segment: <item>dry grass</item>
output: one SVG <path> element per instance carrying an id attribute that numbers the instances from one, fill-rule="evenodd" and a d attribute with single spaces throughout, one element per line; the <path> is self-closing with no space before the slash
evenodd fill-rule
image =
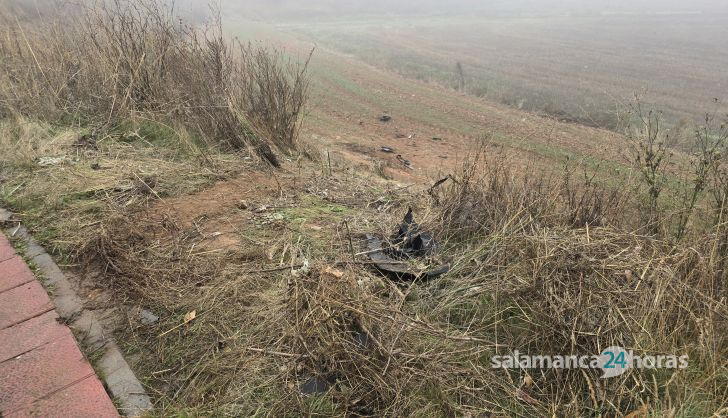
<path id="1" fill-rule="evenodd" d="M 299 122 L 306 95 L 306 64 L 293 64 L 279 52 L 260 45 L 243 45 L 223 38 L 219 19 L 201 28 L 179 23 L 171 8 L 156 0 L 140 0 L 131 2 L 111 1 L 80 7 L 77 11 L 28 19 L 21 21 L 17 15 L 7 14 L 0 16 L 3 28 L 0 44 L 3 60 L 0 66 L 0 116 L 13 114 L 76 126 L 83 126 L 94 132 L 106 132 L 132 117 L 143 117 L 172 125 L 177 124 L 204 141 L 238 149 L 249 146 L 272 165 L 280 164 L 272 148 L 288 153 L 295 149 Z"/>
<path id="2" fill-rule="evenodd" d="M 348 206 L 353 237 L 372 230 L 390 233 L 408 206 L 415 206 L 420 221 L 440 239 L 441 257 L 452 259 L 453 271 L 438 280 L 408 285 L 394 283 L 367 267 L 365 257 L 350 263 L 348 234 L 326 239 L 331 248 L 323 254 L 311 252 L 306 243 L 316 238 L 300 233 L 288 234 L 273 226 L 276 238 L 247 229 L 251 244 L 209 254 L 193 251 L 201 236 L 178 226 L 174 219 L 158 220 L 137 209 L 118 211 L 94 230 L 78 236 L 78 259 L 94 271 L 102 271 L 116 293 L 162 314 L 163 320 L 152 327 L 139 325 L 123 332 L 124 340 L 143 360 L 138 365 L 158 401 L 159 414 L 275 416 L 291 415 L 332 416 L 472 416 L 489 412 L 497 416 L 625 416 L 632 411 L 647 411 L 656 416 L 719 416 L 724 413 L 727 382 L 725 325 L 727 312 L 725 290 L 714 285 L 719 263 L 710 250 L 718 238 L 706 233 L 701 242 L 677 245 L 615 225 L 628 204 L 622 196 L 603 205 L 599 199 L 573 197 L 595 194 L 590 182 L 567 188 L 565 179 L 537 180 L 509 173 L 506 165 L 481 158 L 470 160 L 451 182 L 433 191 L 391 192 L 369 190 L 361 197 L 368 205 Z M 593 355 L 615 344 L 641 355 L 690 355 L 690 367 L 685 370 L 633 370 L 621 377 L 601 381 L 598 370 L 492 369 L 491 358 L 495 354 Z M 302 395 L 299 388 L 313 376 L 331 383 L 330 391 L 317 396 Z M 199 318 L 179 329 L 183 314 L 196 309 Z M 328 179 L 345 190 L 357 189 L 354 180 Z M 574 222 L 574 213 L 597 214 L 586 223 Z M 253 251 L 262 244 L 274 250 L 273 256 Z"/>
<path id="3" fill-rule="evenodd" d="M 347 208 L 346 218 L 356 246 L 363 232 L 391 233 L 408 206 L 415 207 L 419 221 L 439 239 L 442 258 L 452 259 L 453 271 L 438 280 L 410 285 L 393 283 L 368 267 L 364 256 L 351 263 L 348 234 L 341 224 L 319 236 L 295 229 L 285 220 L 262 228 L 240 230 L 247 242 L 213 253 L 201 249 L 205 235 L 151 209 L 161 199 L 194 191 L 209 181 L 234 173 L 204 173 L 209 164 L 225 168 L 224 155 L 199 156 L 199 172 L 190 169 L 195 159 L 170 149 L 111 137 L 98 141 L 96 150 L 73 147 L 78 131 L 53 132 L 33 124 L 5 126 L 3 150 L 17 144 L 4 167 L 3 197 L 40 231 L 54 231 L 45 238 L 112 292 L 119 304 L 149 308 L 162 318 L 154 325 L 142 325 L 132 315 L 117 333 L 157 402 L 156 415 L 216 415 L 261 416 L 301 415 L 326 416 L 476 416 L 488 411 L 497 416 L 623 416 L 642 408 L 657 416 L 718 416 L 726 406 L 726 295 L 716 250 L 720 237 L 706 232 L 698 242 L 678 244 L 632 232 L 623 215 L 632 209 L 623 194 L 601 193 L 588 177 L 577 185 L 571 176 L 549 178 L 511 173 L 506 156 L 474 157 L 448 182 L 433 190 L 368 188 L 355 177 L 315 177 L 282 194 L 337 189 L 356 198 L 331 197 Z M 690 355 L 688 370 L 633 370 L 621 377 L 601 381 L 598 371 L 492 369 L 491 356 L 519 350 L 523 354 L 592 355 L 613 344 L 645 355 Z M 301 395 L 300 386 L 313 377 L 328 381 L 332 389 L 320 396 Z M 26 172 L 42 156 L 66 156 L 65 162 Z M 179 328 L 184 314 L 196 310 L 198 318 Z M 89 169 L 93 161 L 107 169 Z M 57 185 L 50 193 L 47 178 Z M 523 402 L 525 393 L 537 402 Z M 311 210 L 298 201 L 299 210 Z"/>
<path id="4" fill-rule="evenodd" d="M 68 100 L 68 59 L 42 59 L 61 67 L 36 65 L 28 47 L 11 43 L 10 68 L 25 68 L 28 73 L 4 71 L 4 107 L 13 116 L 0 123 L 0 189 L 3 201 L 18 212 L 44 242 L 52 244 L 72 267 L 84 268 L 87 279 L 112 293 L 114 307 L 127 314 L 130 307 L 151 309 L 161 320 L 145 325 L 131 315 L 116 333 L 156 403 L 155 416 L 626 416 L 638 410 L 653 416 L 725 416 L 728 391 L 725 265 L 725 224 L 695 230 L 678 244 L 663 236 L 642 234 L 635 210 L 640 205 L 629 182 L 607 189 L 589 174 L 570 166 L 562 175 L 543 176 L 526 167 L 515 173 L 507 156 L 476 154 L 438 188 L 382 186 L 373 179 L 300 164 L 287 184 L 271 173 L 276 187 L 240 199 L 266 199 L 267 212 L 225 206 L 225 222 L 233 223 L 240 242 L 232 246 L 207 250 L 209 235 L 196 222 L 203 222 L 210 208 L 201 207 L 189 226 L 157 206 L 171 197 L 191 195 L 218 179 L 249 176 L 239 156 L 200 146 L 195 131 L 210 135 L 204 121 L 218 121 L 217 128 L 238 130 L 245 119 L 254 133 L 265 131 L 286 143 L 295 137 L 280 126 L 296 122 L 297 100 L 279 102 L 280 77 L 267 84 L 256 75 L 241 85 L 253 93 L 234 95 L 241 102 L 218 113 L 209 101 L 198 112 L 174 101 L 219 93 L 221 84 L 195 85 L 178 94 L 184 78 L 159 78 L 156 58 L 138 72 L 133 62 L 147 62 L 147 54 L 104 64 L 130 68 L 109 73 L 112 88 L 90 67 L 78 74 L 100 90 L 78 89 L 89 98 Z M 378 274 L 358 252 L 364 233 L 391 234 L 409 206 L 414 208 L 418 221 L 438 238 L 440 258 L 452 261 L 449 274 L 428 282 L 398 283 Z M 633 370 L 620 377 L 601 381 L 596 370 L 495 369 L 490 358 L 517 350 L 524 354 L 594 355 L 610 345 L 619 345 L 643 355 L 690 355 L 690 367 L 684 370 Z M 190 49 L 171 53 L 167 46 L 146 45 L 155 37 L 130 40 L 185 60 L 193 69 L 175 74 L 190 78 L 220 66 L 193 63 L 227 62 L 235 54 L 196 30 L 184 36 Z M 84 122 L 64 128 L 27 119 L 40 115 L 40 109 L 57 118 L 89 114 L 94 127 L 117 121 L 81 141 L 90 128 Z M 287 78 L 278 58 L 245 49 L 257 67 Z M 302 395 L 300 386 L 313 377 L 329 382 L 330 390 L 318 395 Z M 314 219 L 318 231 L 295 223 L 298 218 Z M 28 41 L 37 57 L 54 53 Z M 105 92 L 115 105 L 94 96 L 91 92 Z M 281 105 L 284 112 L 265 115 L 269 107 Z M 185 324 L 184 316 L 194 310 L 197 317 Z M 229 109 L 246 110 L 232 118 Z M 101 113 L 91 110 L 97 100 Z"/>

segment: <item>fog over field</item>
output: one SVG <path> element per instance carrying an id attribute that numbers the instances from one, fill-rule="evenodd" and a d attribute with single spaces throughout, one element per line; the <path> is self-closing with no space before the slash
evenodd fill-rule
<path id="1" fill-rule="evenodd" d="M 715 111 L 714 98 L 726 103 L 728 52 L 723 45 L 728 37 L 728 2 L 716 0 L 590 0 L 494 0 L 490 1 L 456 0 L 447 3 L 433 0 L 392 2 L 383 0 L 353 1 L 318 0 L 303 2 L 288 0 L 261 1 L 222 0 L 223 17 L 231 27 L 246 31 L 246 21 L 256 21 L 304 42 L 309 42 L 409 78 L 435 84 L 528 111 L 557 117 L 561 120 L 614 129 L 620 124 L 620 114 L 640 93 L 645 103 L 664 112 L 668 124 L 675 125 L 701 119 L 709 111 Z M 723 104 L 717 110 L 728 111 Z"/>
<path id="2" fill-rule="evenodd" d="M 522 15 L 594 14 L 605 13 L 675 13 L 698 12 L 707 13 L 728 12 L 728 4 L 720 0 L 640 0 L 636 1 L 622 0 L 465 0 L 454 0 L 446 2 L 435 0 L 408 0 L 395 2 L 384 0 L 363 1 L 359 0 L 316 0 L 312 1 L 280 0 L 263 1 L 257 0 L 222 0 L 222 5 L 238 8 L 262 18 L 272 19 L 281 18 L 334 17 L 358 15 L 425 14 L 451 14 L 474 13 L 496 15 Z"/>

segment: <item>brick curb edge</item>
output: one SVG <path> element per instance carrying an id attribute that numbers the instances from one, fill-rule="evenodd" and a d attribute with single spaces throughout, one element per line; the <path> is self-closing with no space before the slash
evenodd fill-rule
<path id="1" fill-rule="evenodd" d="M 135 417 L 142 415 L 153 408 L 151 401 L 140 381 L 135 376 L 115 342 L 111 338 L 93 312 L 84 309 L 83 302 L 76 294 L 71 284 L 49 254 L 35 241 L 27 230 L 18 222 L 16 226 L 6 229 L 7 236 L 21 240 L 27 248 L 25 254 L 38 268 L 46 280 L 46 284 L 53 286 L 54 291 L 49 295 L 59 315 L 73 331 L 82 333 L 85 337 L 83 342 L 104 351 L 99 360 L 94 365 L 99 371 L 106 387 L 119 407 L 122 415 Z M 0 207 L 0 223 L 12 221 L 12 213 Z"/>

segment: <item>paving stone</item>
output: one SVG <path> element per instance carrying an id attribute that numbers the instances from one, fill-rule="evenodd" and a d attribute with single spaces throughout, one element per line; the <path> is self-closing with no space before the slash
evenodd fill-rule
<path id="1" fill-rule="evenodd" d="M 0 363 L 37 348 L 43 345 L 62 338 L 68 336 L 72 335 L 69 329 L 57 321 L 58 317 L 56 311 L 51 311 L 44 314 L 0 331 Z"/>
<path id="2" fill-rule="evenodd" d="M 90 376 L 81 381 L 35 402 L 20 410 L 4 415 L 8 418 L 29 418 L 34 417 L 43 418 L 52 416 L 80 418 L 114 418 L 120 416 L 105 391 L 100 381 L 94 376 Z"/>
<path id="3" fill-rule="evenodd" d="M 31 233 L 23 226 L 21 225 L 13 229 L 13 238 L 20 240 L 24 243 L 23 253 L 25 257 L 30 258 L 42 253 L 45 253 L 45 250 L 40 246 L 38 242 L 33 239 Z"/>
<path id="4" fill-rule="evenodd" d="M 12 246 L 4 235 L 0 232 L 0 262 L 7 260 L 11 258 L 16 255 L 16 254 Z"/>
<path id="5" fill-rule="evenodd" d="M 29 282 L 37 280 L 34 275 L 25 262 L 20 256 L 17 255 L 7 260 L 0 262 L 0 292 L 3 292 Z"/>
<path id="6" fill-rule="evenodd" d="M 38 281 L 33 281 L 0 293 L 0 330 L 4 329 L 47 312 L 53 310 L 53 306 L 45 290 Z"/>
<path id="7" fill-rule="evenodd" d="M 103 354 L 98 359 L 95 365 L 98 370 L 103 373 L 107 389 L 120 406 L 120 410 L 126 415 L 133 416 L 139 416 L 154 408 L 142 385 L 131 370 L 118 347 L 113 340 L 109 340 L 101 325 L 93 314 L 88 311 L 83 311 L 79 317 L 74 321 L 71 327 L 79 334 L 83 334 L 83 342 L 94 350 L 103 350 Z"/>
<path id="8" fill-rule="evenodd" d="M 67 336 L 9 360 L 0 363 L 0 414 L 5 415 L 22 409 L 38 399 L 43 398 L 72 385 L 90 376 L 94 376 L 94 371 L 80 351 L 72 336 Z"/>
<path id="9" fill-rule="evenodd" d="M 52 285 L 54 304 L 50 300 L 48 294 L 21 257 L 15 253 L 7 239 L 0 232 L 0 418 L 17 417 L 118 417 L 119 415 L 106 390 L 81 352 L 70 328 L 59 322 L 59 318 L 73 319 L 70 323 L 83 334 L 85 342 L 92 341 L 105 351 L 98 364 L 107 379 L 110 392 L 116 396 L 124 412 L 132 416 L 138 416 L 151 409 L 152 405 L 142 386 L 130 370 L 117 346 L 108 339 L 101 325 L 90 312 L 83 311 L 83 302 L 50 256 L 36 243 L 25 229 L 21 227 L 15 230 L 16 236 L 26 242 L 24 254 L 31 258 L 48 284 Z M 0 218 L 8 214 L 0 208 Z"/>

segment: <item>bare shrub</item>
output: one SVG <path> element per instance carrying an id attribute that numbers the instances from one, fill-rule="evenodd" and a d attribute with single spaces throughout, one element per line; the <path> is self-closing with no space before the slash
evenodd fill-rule
<path id="1" fill-rule="evenodd" d="M 563 222 L 567 225 L 574 227 L 597 227 L 610 225 L 628 227 L 634 224 L 623 216 L 624 211 L 633 203 L 630 198 L 631 186 L 628 179 L 622 180 L 617 186 L 609 187 L 599 183 L 598 174 L 601 167 L 597 166 L 591 173 L 584 167 L 572 167 L 568 160 L 564 167 L 564 173 L 560 183 Z M 579 177 L 574 176 L 580 168 Z"/>
<path id="2" fill-rule="evenodd" d="M 596 180 L 598 168 L 591 174 L 583 167 L 583 180 L 579 181 L 574 178 L 575 167 L 570 167 L 568 161 L 561 176 L 555 173 L 549 175 L 533 174 L 537 170 L 514 170 L 508 156 L 498 152 L 488 157 L 486 151 L 490 146 L 485 138 L 477 151 L 465 161 L 450 183 L 440 189 L 441 195 L 435 200 L 443 202 L 441 222 L 448 234 L 463 232 L 467 235 L 473 233 L 492 233 L 506 228 L 537 227 L 555 225 L 566 225 L 574 227 L 613 225 L 623 222 L 622 210 L 630 203 L 624 188 L 604 188 Z"/>
<path id="3" fill-rule="evenodd" d="M 234 99 L 237 108 L 245 109 L 252 124 L 269 138 L 278 146 L 284 149 L 296 149 L 297 134 L 306 95 L 307 83 L 305 72 L 309 60 L 302 64 L 295 64 L 286 59 L 280 51 L 271 52 L 251 44 L 240 44 L 239 48 L 241 65 L 237 69 Z"/>
<path id="4" fill-rule="evenodd" d="M 627 135 L 631 145 L 634 159 L 633 163 L 640 174 L 644 184 L 647 189 L 642 210 L 643 223 L 651 233 L 655 234 L 659 233 L 662 226 L 659 201 L 667 180 L 666 168 L 672 153 L 669 148 L 669 132 L 663 129 L 661 115 L 658 111 L 644 109 L 638 97 L 631 109 L 630 116 L 634 121 L 628 125 Z"/>
<path id="5" fill-rule="evenodd" d="M 202 27 L 193 27 L 177 21 L 172 9 L 159 0 L 136 0 L 128 2 L 99 2 L 65 18 L 63 22 L 43 19 L 24 24 L 14 16 L 2 15 L 4 31 L 0 44 L 4 58 L 0 66 L 0 108 L 5 115 L 14 112 L 27 116 L 106 129 L 138 115 L 161 121 L 182 121 L 188 130 L 197 132 L 210 143 L 235 148 L 251 147 L 271 164 L 279 164 L 272 148 L 285 152 L 294 150 L 302 110 L 307 93 L 306 64 L 294 65 L 279 52 L 261 45 L 244 45 L 225 39 L 219 18 Z"/>

